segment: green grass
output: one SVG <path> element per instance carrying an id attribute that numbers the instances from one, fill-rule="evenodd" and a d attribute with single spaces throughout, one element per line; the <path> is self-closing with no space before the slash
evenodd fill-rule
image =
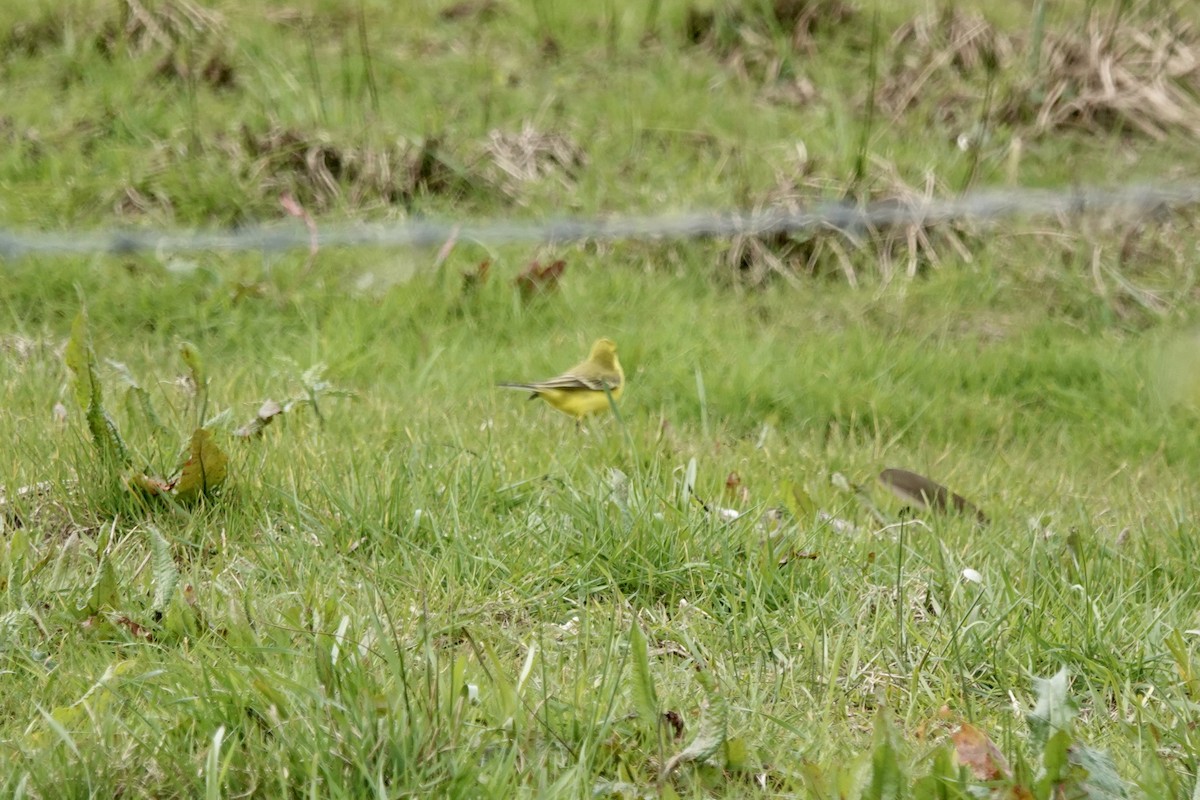
<path id="1" fill-rule="evenodd" d="M 1196 498 L 1200 459 L 1192 277 L 1195 232 L 1183 217 L 1148 229 L 1119 260 L 1123 231 L 1023 220 L 969 233 L 970 262 L 939 245 L 940 264 L 885 280 L 874 250 L 853 255 L 860 286 L 848 286 L 838 272 L 747 288 L 725 264 L 723 241 L 486 246 L 462 241 L 438 268 L 432 251 L 322 250 L 310 266 L 304 253 L 33 257 L 0 263 L 0 482 L 6 501 L 0 521 L 0 795 L 30 797 L 695 796 L 966 797 L 983 782 L 949 761 L 961 722 L 984 731 L 1012 763 L 1012 781 L 1052 797 L 1052 748 L 1025 719 L 1040 695 L 1034 680 L 1067 668 L 1080 713 L 1069 736 L 1075 753 L 1105 750 L 1132 796 L 1187 797 L 1196 781 Z M 814 53 L 770 51 L 819 90 L 809 105 L 770 103 L 760 75 L 685 39 L 686 3 L 663 2 L 650 37 L 643 3 L 503 2 L 493 17 L 439 18 L 440 3 L 312 3 L 294 17 L 266 5 L 218 4 L 225 21 L 173 48 L 123 33 L 101 48 L 96 37 L 126 24 L 121 5 L 87 1 L 0 20 L 0 65 L 13 99 L 4 112 L 0 215 L 5 227 L 207 226 L 283 218 L 277 195 L 290 190 L 325 224 L 347 219 L 630 213 L 753 205 L 790 175 L 800 140 L 828 197 L 847 184 L 862 140 L 872 8 L 816 34 Z M 1018 123 L 997 126 L 977 183 L 1002 184 L 1012 138 L 1025 141 L 1016 179 L 1027 186 L 1159 179 L 1194 156 L 1194 140 L 1179 133 L 1163 142 L 1101 125 L 1038 136 Z M 197 505 L 151 500 L 127 491 L 93 446 L 62 355 L 74 317 L 86 306 L 107 408 L 142 471 L 169 476 L 197 422 L 207 421 L 231 461 L 227 484 Z M 603 334 L 616 339 L 630 383 L 619 413 L 576 428 L 568 419 L 493 384 L 554 375 Z M 868 149 L 917 186 L 928 169 L 950 187 L 968 165 L 936 108 L 954 82 L 937 78 L 912 110 L 869 131 Z M 482 154 L 489 130 L 517 132 L 524 123 L 571 137 L 587 159 L 575 172 L 501 189 Z M 992 524 L 936 514 L 911 523 L 873 477 L 887 465 L 928 473 L 981 505 Z M 250 154 L 242 128 L 260 137 L 286 130 L 348 158 L 396 157 L 395 172 L 335 171 L 333 192 L 279 151 Z M 154 76 L 165 57 L 202 64 L 215 53 L 233 66 L 234 86 Z M 532 259 L 568 261 L 559 290 L 525 303 L 512 281 Z M 247 442 L 231 435 L 264 401 L 304 397 L 318 375 L 329 385 Z M 455 180 L 406 183 L 401 161 L 432 136 Z M 202 414 L 178 352 L 186 340 L 202 354 L 210 381 Z M 146 391 L 163 429 L 147 417 L 108 360 L 123 363 Z M 670 758 L 717 732 L 720 747 L 661 775 Z M 1005 31 L 1031 24 L 1020 3 L 988 12 Z M 882 38 L 921 9 L 889 5 L 880 11 Z M 1047 18 L 1050 31 L 1080 29 L 1084 3 Z M 695 462 L 695 497 L 743 515 L 727 523 L 689 496 L 689 463 Z M 468 292 L 461 276 L 488 257 L 491 280 Z M 652 712 L 675 712 L 687 729 L 679 739 Z M 130 186 L 145 203 L 118 203 Z"/>

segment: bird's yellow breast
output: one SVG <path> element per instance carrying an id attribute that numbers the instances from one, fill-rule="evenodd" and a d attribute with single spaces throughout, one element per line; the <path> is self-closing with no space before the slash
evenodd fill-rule
<path id="1" fill-rule="evenodd" d="M 577 388 L 565 389 L 551 388 L 538 391 L 537 394 L 547 401 L 552 407 L 577 418 L 609 410 L 609 398 L 604 391 Z M 614 401 L 618 400 L 623 392 L 623 383 L 609 391 Z"/>

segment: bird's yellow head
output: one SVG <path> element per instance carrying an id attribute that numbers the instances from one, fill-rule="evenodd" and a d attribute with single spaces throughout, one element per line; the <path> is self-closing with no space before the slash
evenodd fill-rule
<path id="1" fill-rule="evenodd" d="M 607 338 L 600 338 L 593 345 L 590 352 L 588 360 L 608 369 L 616 369 L 616 346 L 615 342 Z"/>

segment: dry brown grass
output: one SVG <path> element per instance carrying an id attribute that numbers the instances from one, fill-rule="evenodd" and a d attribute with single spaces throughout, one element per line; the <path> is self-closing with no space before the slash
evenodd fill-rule
<path id="1" fill-rule="evenodd" d="M 926 269 L 939 267 L 948 251 L 961 261 L 971 261 L 971 233 L 968 221 L 920 220 L 920 210 L 934 197 L 948 193 L 931 172 L 918 187 L 905 181 L 892 163 L 873 158 L 868 177 L 859 188 L 806 176 L 798 178 L 780 176 L 779 183 L 755 204 L 755 210 L 773 209 L 801 215 L 829 202 L 830 197 L 844 197 L 847 203 L 875 210 L 912 211 L 913 221 L 851 228 L 820 227 L 811 230 L 734 236 L 724 255 L 724 265 L 741 285 L 760 286 L 776 277 L 792 281 L 804 276 L 840 276 L 856 287 L 862 274 L 872 274 L 886 282 L 900 275 L 915 277 Z"/>
<path id="2" fill-rule="evenodd" d="M 232 162 L 240 166 L 265 197 L 287 192 L 294 196 L 307 208 L 319 213 L 341 205 L 362 209 L 383 206 L 408 206 L 419 194 L 446 195 L 461 198 L 488 188 L 488 183 L 478 175 L 469 174 L 447 151 L 439 137 L 430 137 L 418 142 L 397 141 L 383 146 L 341 141 L 328 133 L 286 127 L 275 124 L 261 132 L 244 125 L 239 137 L 230 137 L 220 143 Z"/>
<path id="3" fill-rule="evenodd" d="M 172 54 L 181 43 L 218 38 L 225 30 L 224 18 L 220 13 L 185 0 L 169 0 L 152 4 L 136 0 L 121 0 L 117 13 L 103 24 L 96 40 L 97 48 L 102 52 L 111 54 L 122 48 L 135 56 L 154 51 Z"/>
<path id="4" fill-rule="evenodd" d="M 821 37 L 857 20 L 858 15 L 853 6 L 841 0 L 773 0 L 768 8 L 754 4 L 744 4 L 713 10 L 688 8 L 685 24 L 687 38 L 695 44 L 709 49 L 732 71 L 748 81 L 762 86 L 765 100 L 777 103 L 806 104 L 818 96 L 817 88 L 806 76 L 795 71 L 794 53 L 813 56 L 818 50 Z"/>
<path id="5" fill-rule="evenodd" d="M 1025 32 L 1010 34 L 998 30 L 979 14 L 954 9 L 920 17 L 901 27 L 890 40 L 891 64 L 878 93 L 879 106 L 897 119 L 914 108 L 930 107 L 936 119 L 953 123 L 978 104 L 990 80 L 997 84 L 996 120 L 1036 135 L 1066 129 L 1137 132 L 1159 140 L 1174 130 L 1200 137 L 1200 40 L 1192 20 L 1129 13 L 1115 19 L 1093 16 L 1077 30 L 1048 31 L 1039 46 Z"/>
<path id="6" fill-rule="evenodd" d="M 325 130 L 272 123 L 264 125 L 244 124 L 236 131 L 192 144 L 163 140 L 158 149 L 161 158 L 140 181 L 125 181 L 112 188 L 109 203 L 117 216 L 171 218 L 178 203 L 160 180 L 173 164 L 197 147 L 219 153 L 223 164 L 243 182 L 248 201 L 276 211 L 279 196 L 288 195 L 313 214 L 337 211 L 410 210 L 421 197 L 438 197 L 465 203 L 524 204 L 532 186 L 551 180 L 568 189 L 587 160 L 583 149 L 564 134 L 540 131 L 528 124 L 515 134 L 493 131 L 483 140 L 449 143 L 438 135 L 414 141 L 401 138 L 380 142 L 346 138 Z"/>
<path id="7" fill-rule="evenodd" d="M 497 130 L 491 131 L 483 148 L 483 172 L 511 198 L 520 201 L 523 186 L 552 178 L 566 188 L 572 184 L 576 173 L 587 163 L 584 151 L 573 139 L 561 133 L 540 131 L 527 121 L 518 133 L 508 133 Z"/>

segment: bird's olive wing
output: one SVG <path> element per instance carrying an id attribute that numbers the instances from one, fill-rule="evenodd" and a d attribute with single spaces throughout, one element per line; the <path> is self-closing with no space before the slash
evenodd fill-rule
<path id="1" fill-rule="evenodd" d="M 577 389 L 599 391 L 616 389 L 617 383 L 615 377 L 611 379 L 592 376 L 586 376 L 573 373 L 566 373 L 558 377 L 537 383 L 533 388 L 542 389 Z"/>

